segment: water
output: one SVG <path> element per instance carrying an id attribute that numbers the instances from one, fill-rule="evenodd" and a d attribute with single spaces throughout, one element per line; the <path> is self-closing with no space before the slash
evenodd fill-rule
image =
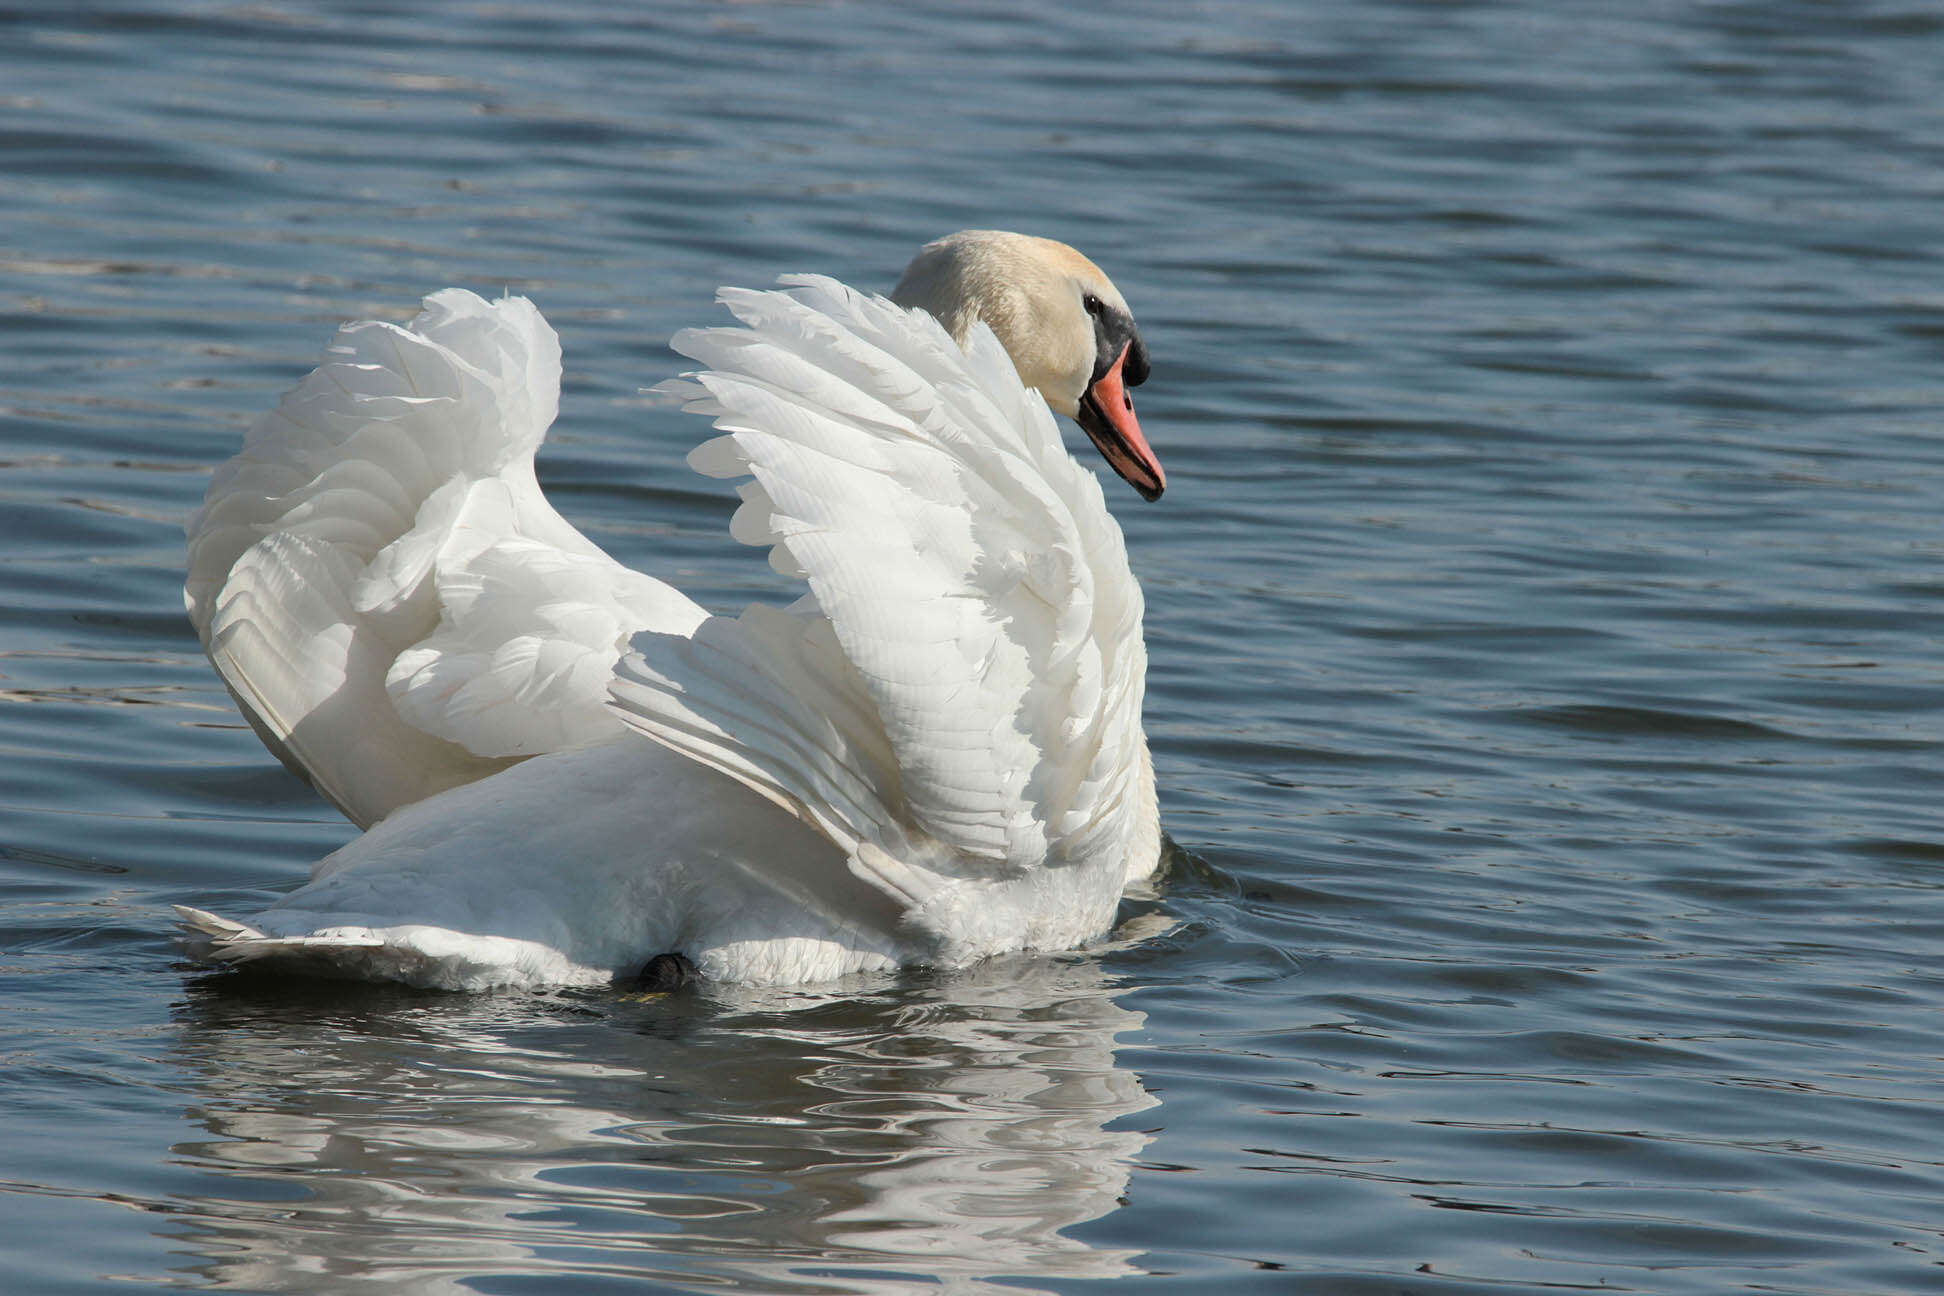
<path id="1" fill-rule="evenodd" d="M 1110 1278 L 1153 1291 L 1928 1293 L 1944 1259 L 1940 578 L 1944 384 L 1944 19 L 1920 5 L 1206 2 L 1077 11 L 959 6 L 239 5 L 131 0 L 0 13 L 0 1233 L 11 1292 L 126 1292 L 132 1284 L 259 1291 L 1085 1291 Z M 704 428 L 638 395 L 675 369 L 666 336 L 713 317 L 713 287 L 813 269 L 882 290 L 926 237 L 987 224 L 1069 239 L 1109 268 L 1142 321 L 1155 361 L 1141 412 L 1173 485 L 1157 506 L 1111 489 L 1149 599 L 1150 720 L 1175 868 L 1102 949 L 815 993 L 455 997 L 213 976 L 179 961 L 166 904 L 249 911 L 350 835 L 240 724 L 180 614 L 180 527 L 218 462 L 347 316 L 403 317 L 441 285 L 531 294 L 564 334 L 567 390 L 542 479 L 599 543 L 725 609 L 778 589 L 758 558 L 727 540 L 728 496 L 679 462 Z"/>

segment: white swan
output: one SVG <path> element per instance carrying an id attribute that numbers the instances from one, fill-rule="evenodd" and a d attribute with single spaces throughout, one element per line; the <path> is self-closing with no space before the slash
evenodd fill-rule
<path id="1" fill-rule="evenodd" d="M 1141 594 L 1096 479 L 1064 451 L 1047 407 L 1077 418 L 1114 469 L 1151 500 L 1165 483 L 1124 390 L 1146 378 L 1147 356 L 1122 297 L 1095 265 L 1064 244 L 995 231 L 965 231 L 922 248 L 888 302 L 814 276 L 787 277 L 780 292 L 722 291 L 742 327 L 682 332 L 671 345 L 706 368 L 665 386 L 724 433 L 689 456 L 703 474 L 746 478 L 731 532 L 810 585 L 795 605 L 715 618 L 667 584 L 617 564 L 552 510 L 535 480 L 532 459 L 558 407 L 559 342 L 529 301 L 444 290 L 405 328 L 368 320 L 343 327 L 321 365 L 254 428 L 191 522 L 186 603 L 213 663 L 270 749 L 368 832 L 318 864 L 310 882 L 246 924 L 178 906 L 207 956 L 445 988 L 606 983 L 642 969 L 740 982 L 804 983 L 907 963 L 958 964 L 1001 951 L 1067 947 L 1105 932 L 1125 883 L 1153 872 L 1161 849 L 1154 779 L 1140 719 L 1145 670 Z"/>

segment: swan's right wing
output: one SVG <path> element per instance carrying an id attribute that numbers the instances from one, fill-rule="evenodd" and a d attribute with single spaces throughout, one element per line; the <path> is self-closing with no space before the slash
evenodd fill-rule
<path id="1" fill-rule="evenodd" d="M 435 293 L 408 328 L 368 320 L 343 327 L 320 366 L 252 429 L 240 454 L 219 469 L 189 530 L 188 611 L 214 664 L 266 745 L 361 826 L 398 807 L 491 773 L 524 756 L 599 741 L 625 732 L 604 710 L 606 676 L 628 637 L 647 627 L 686 632 L 703 618 L 701 609 L 665 584 L 618 565 L 550 508 L 533 474 L 533 457 L 558 407 L 559 341 L 536 309 L 521 297 L 490 303 L 466 291 Z"/>
<path id="2" fill-rule="evenodd" d="M 751 476 L 732 530 L 744 542 L 771 546 L 774 566 L 807 579 L 812 595 L 791 612 L 755 607 L 736 619 L 711 618 L 692 635 L 640 634 L 616 672 L 614 704 L 629 724 L 785 805 L 853 854 L 853 869 L 916 906 L 953 881 L 1107 856 L 1122 848 L 1145 748 L 1138 722 L 1146 661 L 1140 635 L 1141 597 L 1097 482 L 1065 452 L 1043 401 L 1026 390 L 991 332 L 980 327 L 963 353 L 931 317 L 858 295 L 827 279 L 799 278 L 792 292 L 723 294 L 747 328 L 678 334 L 675 347 L 710 367 L 676 389 L 725 434 L 694 452 L 690 464 L 710 476 Z"/>

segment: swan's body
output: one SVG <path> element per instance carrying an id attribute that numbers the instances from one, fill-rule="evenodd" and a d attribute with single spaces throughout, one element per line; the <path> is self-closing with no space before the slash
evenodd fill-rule
<path id="1" fill-rule="evenodd" d="M 218 473 L 191 529 L 187 604 L 211 657 L 268 746 L 369 832 L 319 864 L 311 882 L 246 924 L 183 909 L 213 955 L 450 988 L 604 982 L 673 951 L 715 980 L 802 983 L 916 962 L 955 964 L 1010 949 L 1067 947 L 1105 931 L 1125 882 L 1152 872 L 1161 849 L 1153 777 L 1142 727 L 1141 596 L 1097 483 L 1064 450 L 1039 392 L 1085 427 L 1115 467 L 1151 499 L 1164 483 L 1123 392 L 1146 375 L 1146 354 L 1113 286 L 1077 252 L 1043 240 L 972 231 L 926 247 L 890 303 L 809 277 L 775 293 L 724 292 L 745 327 L 679 334 L 674 346 L 707 367 L 672 389 L 725 433 L 690 456 L 700 472 L 748 478 L 732 532 L 811 587 L 795 606 L 714 618 L 668 585 L 615 563 L 553 511 L 534 480 L 533 458 L 558 403 L 559 349 L 552 331 L 527 301 L 437 293 L 413 325 L 348 324 L 327 357 Z"/>

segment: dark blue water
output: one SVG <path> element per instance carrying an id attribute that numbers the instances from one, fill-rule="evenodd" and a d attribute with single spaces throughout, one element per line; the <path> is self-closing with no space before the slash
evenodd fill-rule
<path id="1" fill-rule="evenodd" d="M 1944 654 L 1937 608 L 1944 591 L 1944 15 L 1918 4 L 1166 3 L 1079 14 L 1042 6 L 222 4 L 133 0 L 0 11 L 0 1240 L 10 1293 L 126 1292 L 133 1285 L 309 1292 L 1087 1290 L 1106 1277 L 1158 1291 L 1919 1293 L 1944 1288 Z M 169 938 L 169 901 L 248 912 L 352 831 L 274 763 L 237 718 L 180 612 L 181 527 L 217 463 L 347 316 L 404 317 L 441 285 L 530 294 L 564 335 L 567 390 L 542 480 L 598 543 L 727 610 L 778 586 L 727 534 L 731 497 L 680 463 L 703 427 L 638 395 L 677 369 L 667 335 L 714 317 L 713 288 L 809 269 L 885 290 L 917 244 L 958 227 L 998 225 L 1071 240 L 1110 270 L 1142 322 L 1155 362 L 1141 412 L 1173 485 L 1160 505 L 1112 494 L 1149 596 L 1149 719 L 1175 868 L 1102 949 L 820 993 L 459 997 L 225 978 L 183 964 Z"/>

